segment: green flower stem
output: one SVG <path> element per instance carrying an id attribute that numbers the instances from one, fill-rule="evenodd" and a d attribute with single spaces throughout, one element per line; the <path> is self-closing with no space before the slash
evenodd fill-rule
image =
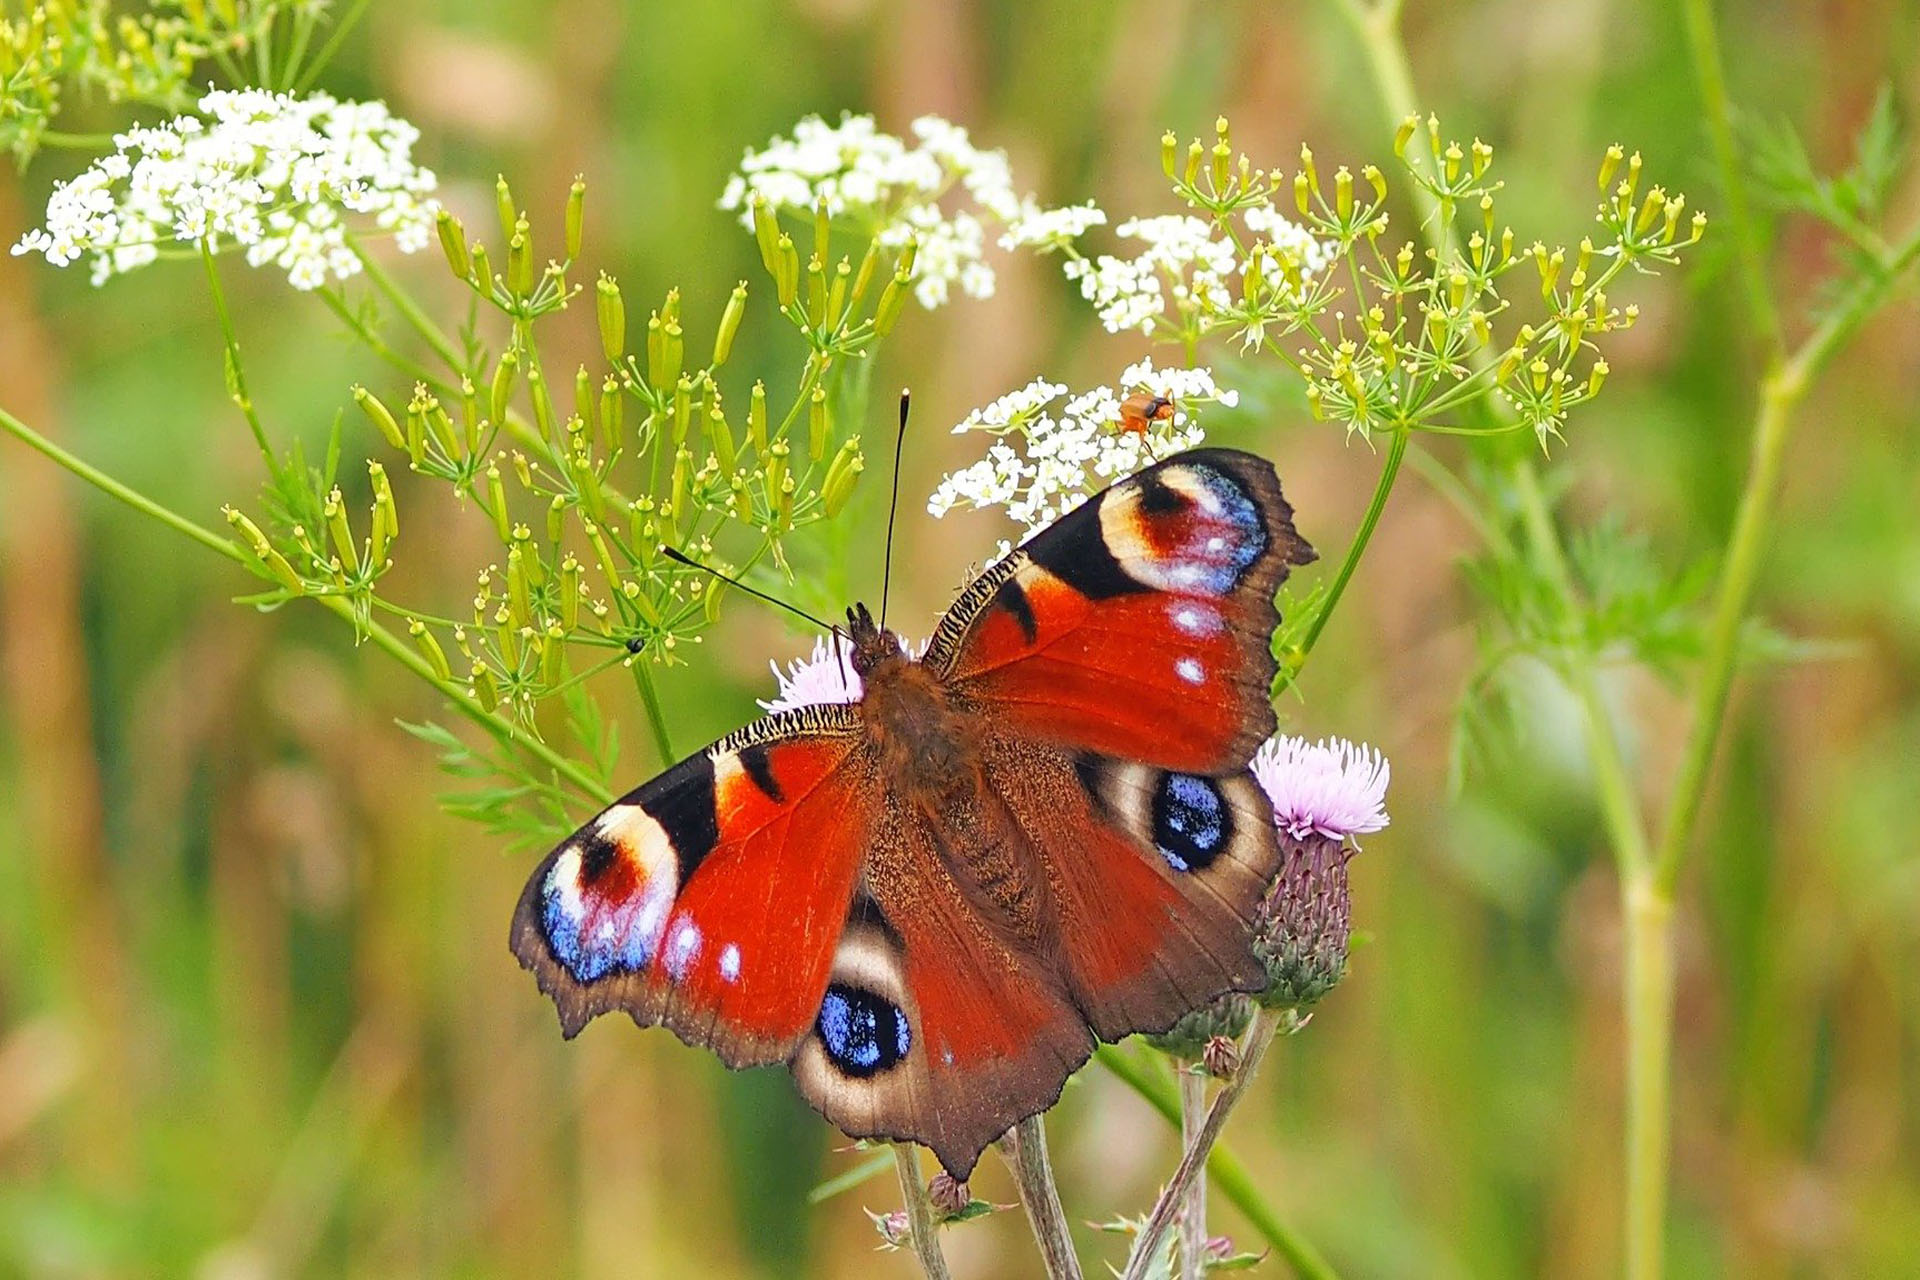
<path id="1" fill-rule="evenodd" d="M 34 137 L 35 145 L 75 149 L 96 150 L 105 150 L 113 145 L 113 134 L 98 134 L 76 133 L 52 130 L 44 130 Z"/>
<path id="2" fill-rule="evenodd" d="M 1130 1252 L 1123 1280 L 1145 1280 L 1161 1241 L 1180 1213 L 1189 1186 L 1199 1180 L 1199 1171 L 1207 1162 L 1229 1115 L 1246 1092 L 1282 1024 L 1290 1022 L 1297 1027 L 1292 1010 L 1260 1009 L 1241 1044 L 1241 1062 L 1233 1077 L 1214 1100 L 1197 1132 L 1186 1137 L 1182 1158 L 1136 1238 Z"/>
<path id="3" fill-rule="evenodd" d="M 1751 319 L 1761 332 L 1771 358 L 1777 362 L 1785 351 L 1782 329 L 1762 257 L 1760 239 L 1749 211 L 1744 167 L 1737 152 L 1712 0 L 1686 0 L 1683 9 L 1688 46 L 1697 86 L 1703 100 L 1721 188 Z"/>
<path id="4" fill-rule="evenodd" d="M 1627 1031 L 1627 1097 L 1625 1243 L 1625 1274 L 1633 1280 L 1657 1280 L 1663 1269 L 1670 1149 L 1670 1074 L 1674 986 L 1673 897 L 1657 887 L 1646 870 L 1625 875 L 1621 881 L 1625 958 L 1624 1014 Z"/>
<path id="5" fill-rule="evenodd" d="M 357 624 L 370 641 L 440 691 L 464 715 L 501 742 L 537 758 L 590 799 L 602 804 L 612 798 L 603 785 L 589 773 L 501 716 L 485 711 L 460 685 L 439 679 L 425 658 L 406 641 L 380 624 L 356 620 L 352 601 L 338 594 L 310 597 L 351 624 Z M 82 480 L 185 537 L 251 570 L 253 562 L 238 544 L 169 509 L 76 457 L 5 410 L 0 408 L 0 427 Z"/>
<path id="6" fill-rule="evenodd" d="M 1037 1114 L 1020 1121 L 1002 1140 L 1002 1150 L 1014 1172 L 1021 1200 L 1040 1250 L 1048 1280 L 1081 1280 L 1082 1274 L 1051 1168 L 1042 1115 Z"/>
<path id="7" fill-rule="evenodd" d="M 1309 629 L 1294 652 L 1286 656 L 1285 682 L 1291 684 L 1323 632 L 1352 577 L 1381 517 L 1388 497 L 1395 483 L 1408 447 L 1410 432 L 1403 427 L 1392 431 L 1387 453 L 1368 508 L 1348 550 L 1340 569 L 1321 604 Z"/>
<path id="8" fill-rule="evenodd" d="M 1206 1177 L 1191 1177 L 1179 1211 L 1180 1267 L 1181 1280 L 1201 1280 L 1204 1269 L 1205 1246 L 1208 1238 L 1206 1206 Z M 1206 1077 L 1188 1064 L 1179 1071 L 1177 1077 L 1181 1115 L 1182 1154 L 1193 1150 L 1198 1143 L 1207 1118 Z"/>
<path id="9" fill-rule="evenodd" d="M 655 747 L 659 754 L 663 770 L 672 765 L 678 758 L 671 743 L 658 693 L 652 676 L 651 665 L 644 654 L 636 657 L 632 667 L 637 687 L 643 702 Z"/>
<path id="10" fill-rule="evenodd" d="M 926 1186 L 920 1171 L 915 1147 L 905 1143 L 892 1143 L 892 1149 L 899 1183 L 908 1220 L 912 1246 L 926 1280 L 949 1280 L 949 1273 L 938 1240 L 938 1226 Z"/>
<path id="11" fill-rule="evenodd" d="M 1716 597 L 1703 673 L 1696 691 L 1693 721 L 1662 828 L 1655 868 L 1656 886 L 1669 896 L 1696 823 L 1714 751 L 1721 734 L 1750 597 L 1773 519 L 1793 412 L 1818 374 L 1859 327 L 1885 302 L 1920 257 L 1920 228 L 1918 224 L 1902 239 L 1875 274 L 1861 281 L 1779 368 L 1766 377 L 1754 430 L 1748 478 L 1741 496 Z"/>
<path id="12" fill-rule="evenodd" d="M 369 279 L 400 313 L 449 368 L 459 373 L 467 373 L 465 359 L 456 345 L 363 246 L 357 236 L 349 235 L 346 239 L 348 246 L 362 265 Z"/>
<path id="13" fill-rule="evenodd" d="M 1247 1170 L 1229 1148 L 1216 1142 L 1206 1157 L 1206 1169 L 1214 1187 L 1255 1226 L 1271 1248 L 1287 1261 L 1295 1273 L 1310 1280 L 1337 1280 L 1337 1273 L 1313 1245 L 1282 1222 Z M 1173 1087 L 1117 1045 L 1100 1045 L 1095 1051 L 1100 1064 L 1129 1087 L 1172 1124 L 1178 1125 L 1181 1111 Z"/>
<path id="14" fill-rule="evenodd" d="M 282 476 L 280 466 L 247 388 L 237 335 L 233 325 L 210 243 L 204 240 L 200 244 L 200 250 L 225 347 L 226 378 L 233 401 L 243 414 L 271 477 L 277 484 Z"/>
<path id="15" fill-rule="evenodd" d="M 351 32 L 370 5 L 371 0 L 354 0 L 344 12 L 311 62 L 301 72 L 293 87 L 293 92 L 297 95 L 306 93 L 328 65 L 347 35 Z"/>

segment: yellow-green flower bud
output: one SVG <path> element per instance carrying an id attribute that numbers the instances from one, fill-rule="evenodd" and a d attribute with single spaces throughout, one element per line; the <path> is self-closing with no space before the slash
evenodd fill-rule
<path id="1" fill-rule="evenodd" d="M 625 315 L 624 306 L 617 280 L 602 272 L 596 283 L 596 312 L 603 353 L 609 362 L 616 365 L 623 359 L 625 339 Z"/>
<path id="2" fill-rule="evenodd" d="M 1183 184 L 1190 188 L 1196 185 L 1201 167 L 1205 157 L 1205 149 L 1200 140 L 1196 139 L 1191 141 L 1188 147 L 1183 172 Z"/>
<path id="3" fill-rule="evenodd" d="M 677 318 L 669 316 L 664 318 L 661 330 L 661 375 L 659 385 L 671 384 L 679 377 L 683 364 L 684 347 L 681 324 Z"/>
<path id="4" fill-rule="evenodd" d="M 858 436 L 851 436 L 842 445 L 829 465 L 820 491 L 825 514 L 830 519 L 838 516 L 847 503 L 864 468 L 864 463 Z"/>
<path id="5" fill-rule="evenodd" d="M 570 187 L 565 209 L 565 243 L 568 260 L 576 259 L 580 256 L 583 236 L 585 183 L 582 177 L 576 176 Z"/>
<path id="6" fill-rule="evenodd" d="M 779 273 L 779 230 L 776 215 L 762 194 L 755 193 L 750 204 L 752 222 L 758 247 L 763 265 L 769 276 L 777 280 Z"/>
<path id="7" fill-rule="evenodd" d="M 481 707 L 490 713 L 498 709 L 500 696 L 498 685 L 490 667 L 476 660 L 472 666 L 469 682 L 470 688 Z"/>
<path id="8" fill-rule="evenodd" d="M 853 307 L 857 308 L 869 289 L 873 275 L 877 268 L 881 255 L 878 239 L 869 242 L 867 250 L 862 257 L 860 266 L 855 276 L 851 295 Z"/>
<path id="9" fill-rule="evenodd" d="M 407 447 L 405 435 L 391 413 L 377 397 L 363 386 L 356 384 L 351 389 L 352 397 L 380 433 L 394 449 L 403 450 Z"/>
<path id="10" fill-rule="evenodd" d="M 816 255 L 809 259 L 806 269 L 806 289 L 807 293 L 806 312 L 809 323 L 817 329 L 824 324 L 826 312 L 826 292 L 825 269 L 821 259 Z"/>
<path id="11" fill-rule="evenodd" d="M 765 490 L 770 506 L 788 475 L 788 463 L 790 448 L 786 440 L 775 440 L 768 448 L 763 470 Z"/>
<path id="12" fill-rule="evenodd" d="M 1335 174 L 1336 197 L 1335 204 L 1335 213 L 1343 224 L 1349 221 L 1354 209 L 1353 186 L 1353 175 L 1347 167 L 1343 165 L 1337 168 Z"/>
<path id="13" fill-rule="evenodd" d="M 708 443 L 722 471 L 730 473 L 735 470 L 737 463 L 737 453 L 735 443 L 721 407 L 716 400 L 708 412 L 705 421 L 705 432 Z"/>
<path id="14" fill-rule="evenodd" d="M 1609 146 L 1604 154 L 1598 173 L 1598 189 L 1604 193 L 1609 189 L 1620 164 L 1625 156 L 1623 147 L 1616 143 Z"/>
<path id="15" fill-rule="evenodd" d="M 493 277 L 488 252 L 483 242 L 476 240 L 470 244 L 470 255 L 473 271 L 472 280 L 487 296 L 492 297 Z"/>
<path id="16" fill-rule="evenodd" d="M 816 460 L 825 455 L 830 429 L 827 395 L 823 387 L 816 386 L 810 395 L 809 408 L 809 456 Z"/>
<path id="17" fill-rule="evenodd" d="M 1608 363 L 1603 359 L 1597 359 L 1591 369 L 1586 389 L 1586 396 L 1590 398 L 1598 394 L 1610 369 Z"/>
<path id="18" fill-rule="evenodd" d="M 883 291 L 875 312 L 874 327 L 876 335 L 883 339 L 887 337 L 896 323 L 905 299 L 910 276 L 903 271 L 895 274 Z"/>
<path id="19" fill-rule="evenodd" d="M 511 527 L 503 479 L 498 466 L 490 463 L 486 472 L 487 494 L 487 505 L 499 538 L 502 544 L 511 543 Z"/>
<path id="20" fill-rule="evenodd" d="M 685 441 L 691 419 L 693 384 L 690 377 L 681 375 L 675 385 L 673 404 L 673 414 L 672 429 L 673 441 L 676 447 Z"/>
<path id="21" fill-rule="evenodd" d="M 800 265 L 797 252 L 790 237 L 782 232 L 777 241 L 777 268 L 775 275 L 778 302 L 783 309 L 792 305 L 797 297 L 800 279 Z"/>
<path id="22" fill-rule="evenodd" d="M 516 224 L 519 220 L 509 186 L 504 175 L 497 175 L 495 192 L 496 198 L 496 209 L 501 229 L 503 240 L 511 238 L 516 229 Z"/>
<path id="23" fill-rule="evenodd" d="M 567 633 L 577 629 L 579 606 L 583 591 L 580 562 L 570 553 L 562 560 L 558 589 L 562 623 Z"/>
<path id="24" fill-rule="evenodd" d="M 1419 122 L 1417 115 L 1411 114 L 1404 118 L 1396 130 L 1393 141 L 1393 149 L 1395 156 L 1404 160 L 1408 145 L 1418 128 Z"/>
<path id="25" fill-rule="evenodd" d="M 509 547 L 507 559 L 508 599 L 508 618 L 515 628 L 528 625 L 532 617 L 529 580 L 526 564 L 528 550 L 519 545 Z"/>
<path id="26" fill-rule="evenodd" d="M 713 351 L 712 364 L 717 367 L 726 362 L 743 316 L 747 298 L 747 283 L 741 280 L 733 289 L 725 306 L 716 334 Z"/>
<path id="27" fill-rule="evenodd" d="M 271 576 L 287 588 L 297 593 L 305 593 L 304 583 L 289 561 L 273 546 L 255 523 L 241 511 L 228 506 L 224 511 L 229 524 L 239 533 L 256 558 L 260 560 Z"/>
<path id="28" fill-rule="evenodd" d="M 371 487 L 374 495 L 371 525 L 369 564 L 378 573 L 385 565 L 388 546 L 399 532 L 397 508 L 386 472 L 379 462 L 370 460 L 368 464 Z"/>
<path id="29" fill-rule="evenodd" d="M 1161 139 L 1161 159 L 1164 176 L 1171 181 L 1175 179 L 1178 161 L 1178 139 L 1171 131 L 1165 131 Z"/>
<path id="30" fill-rule="evenodd" d="M 409 619 L 408 629 L 418 648 L 438 680 L 444 683 L 451 679 L 451 669 L 444 651 L 432 633 L 420 619 Z"/>
<path id="31" fill-rule="evenodd" d="M 345 511 L 343 494 L 336 485 L 329 493 L 323 503 L 323 512 L 329 535 L 341 563 L 346 566 L 358 568 L 359 550 L 352 535 Z"/>
<path id="32" fill-rule="evenodd" d="M 505 423 L 509 410 L 510 400 L 519 363 L 519 356 L 514 350 L 508 350 L 502 354 L 496 366 L 489 390 L 489 412 L 492 421 L 497 424 Z"/>
<path id="33" fill-rule="evenodd" d="M 1490 166 L 1493 156 L 1493 147 L 1476 137 L 1470 148 L 1471 160 L 1471 173 L 1476 180 L 1482 177 Z"/>
<path id="34" fill-rule="evenodd" d="M 833 324 L 838 325 L 844 313 L 845 300 L 851 269 L 849 261 L 844 256 L 838 263 L 829 289 L 826 308 L 826 315 Z"/>
<path id="35" fill-rule="evenodd" d="M 1311 183 L 1306 173 L 1300 172 L 1295 175 L 1293 182 L 1295 203 L 1298 211 L 1303 215 L 1309 214 L 1311 209 L 1310 199 L 1311 191 Z"/>
<path id="36" fill-rule="evenodd" d="M 537 365 L 529 368 L 527 372 L 528 390 L 534 413 L 535 424 L 542 439 L 552 441 L 556 439 L 554 410 L 542 370 Z"/>
<path id="37" fill-rule="evenodd" d="M 766 391 L 763 382 L 757 380 L 750 394 L 748 421 L 748 433 L 756 453 L 763 453 L 767 447 L 767 412 Z"/>
<path id="38" fill-rule="evenodd" d="M 470 279 L 473 269 L 472 260 L 468 250 L 463 226 L 457 216 L 443 207 L 436 213 L 436 229 L 447 263 L 455 276 L 462 279 Z"/>
<path id="39" fill-rule="evenodd" d="M 618 380 L 610 375 L 603 379 L 600 393 L 599 416 L 604 446 L 610 451 L 620 448 L 623 443 L 624 400 L 621 394 Z"/>
<path id="40" fill-rule="evenodd" d="M 523 299 L 531 293 L 533 281 L 533 250 L 529 225 L 521 218 L 514 233 L 508 240 L 508 257 L 507 280 L 509 291 L 514 297 Z"/>
<path id="41" fill-rule="evenodd" d="M 824 263 L 829 257 L 831 225 L 829 212 L 826 199 L 822 197 L 816 201 L 813 213 L 813 257 Z"/>
<path id="42" fill-rule="evenodd" d="M 1232 150 L 1224 139 L 1215 144 L 1211 149 L 1209 171 L 1209 175 L 1215 194 L 1227 192 L 1230 183 Z"/>

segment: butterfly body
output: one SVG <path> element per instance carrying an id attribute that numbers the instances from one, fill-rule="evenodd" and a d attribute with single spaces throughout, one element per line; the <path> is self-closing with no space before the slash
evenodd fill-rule
<path id="1" fill-rule="evenodd" d="M 1278 862 L 1271 810 L 1245 765 L 1271 729 L 1273 594 L 1289 565 L 1310 560 L 1269 464 L 1249 455 L 1207 449 L 1174 457 L 1093 497 L 987 571 L 960 595 L 917 660 L 861 606 L 849 611 L 852 667 L 863 685 L 856 701 L 781 711 L 741 729 L 616 802 L 551 853 L 529 880 L 511 931 L 514 952 L 556 1002 L 567 1035 L 613 1008 L 712 1049 L 731 1067 L 787 1062 L 806 1099 L 849 1134 L 921 1141 L 961 1178 L 993 1138 L 1051 1103 L 1098 1040 L 1161 1029 L 1227 991 L 1257 989 L 1264 977 L 1248 943 L 1254 909 Z"/>

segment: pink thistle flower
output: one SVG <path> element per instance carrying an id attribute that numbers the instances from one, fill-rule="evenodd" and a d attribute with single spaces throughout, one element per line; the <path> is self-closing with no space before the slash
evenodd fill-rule
<path id="1" fill-rule="evenodd" d="M 858 702 L 863 693 L 863 682 L 851 665 L 851 648 L 847 643 L 830 644 L 826 638 L 815 638 L 810 655 L 792 660 L 784 673 L 777 662 L 768 663 L 778 684 L 775 698 L 756 700 L 767 712 L 779 712 L 815 705 Z"/>
<path id="2" fill-rule="evenodd" d="M 1390 764 L 1379 751 L 1341 739 L 1330 739 L 1311 744 L 1299 737 L 1277 735 L 1259 748 L 1251 764 L 1256 779 L 1272 801 L 1278 826 L 1297 841 L 1316 833 L 1336 840 L 1377 831 L 1389 825 L 1384 803 L 1390 776 Z"/>

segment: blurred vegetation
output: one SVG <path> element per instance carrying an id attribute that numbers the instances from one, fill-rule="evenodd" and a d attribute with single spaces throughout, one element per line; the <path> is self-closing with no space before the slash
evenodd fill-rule
<path id="1" fill-rule="evenodd" d="M 607 1019 L 569 1045 L 503 943 L 528 858 L 439 811 L 433 755 L 395 726 L 436 712 L 431 695 L 312 608 L 257 614 L 227 603 L 253 583 L 7 442 L 0 463 L 0 1271 L 27 1274 L 912 1274 L 852 1206 L 894 1207 L 887 1178 L 810 1207 L 808 1189 L 855 1162 L 774 1071 L 729 1076 L 707 1055 Z M 1455 702 L 1477 664 L 1471 531 L 1440 493 L 1406 481 L 1286 713 L 1295 730 L 1370 739 L 1394 759 L 1393 822 L 1354 863 L 1357 946 L 1348 982 L 1271 1059 L 1228 1138 L 1287 1220 L 1353 1276 L 1609 1275 L 1621 1268 L 1621 915 L 1577 714 L 1552 681 L 1515 678 L 1463 788 L 1452 790 Z M 1882 311 L 1807 393 L 1755 602 L 1800 659 L 1746 672 L 1679 894 L 1670 1260 L 1675 1274 L 1912 1274 L 1920 1270 L 1920 863 L 1911 815 L 1920 756 L 1920 323 L 1910 303 Z M 372 5 L 326 77 L 339 97 L 381 97 L 424 130 L 419 152 L 469 225 L 489 216 L 496 171 L 532 209 L 558 210 L 575 172 L 592 181 L 588 268 L 617 271 L 631 299 L 682 287 L 690 332 L 710 333 L 733 281 L 757 274 L 754 242 L 713 205 L 739 154 L 809 112 L 872 111 L 891 129 L 928 110 L 966 124 L 1048 202 L 1162 212 L 1159 132 L 1205 136 L 1226 111 L 1240 148 L 1283 164 L 1309 139 L 1325 168 L 1380 158 L 1391 135 L 1350 28 L 1333 4 L 883 6 L 867 0 L 628 5 Z M 1415 6 L 1404 19 L 1421 106 L 1498 145 L 1512 221 L 1574 227 L 1590 214 L 1593 156 L 1621 140 L 1719 220 L 1722 209 L 1680 15 L 1661 3 Z M 224 392 L 216 321 L 189 263 L 149 267 L 94 294 L 83 275 L 0 258 L 0 402 L 84 457 L 204 523 L 258 485 L 258 458 Z M 1671 572 L 1724 547 L 1745 472 L 1763 355 L 1728 237 L 1708 237 L 1694 271 L 1642 281 L 1641 321 L 1610 354 L 1609 394 L 1583 415 L 1556 464 L 1574 519 L 1631 530 Z M 1808 213 L 1854 215 L 1863 186 L 1806 181 L 1849 170 L 1864 124 L 1907 119 L 1920 99 L 1920 6 L 1778 7 L 1740 0 L 1719 10 L 1724 56 L 1760 214 L 1779 231 L 1767 263 L 1782 298 L 1806 298 L 1858 244 L 1814 229 Z M 1098 382 L 1141 350 L 1104 333 L 1046 261 L 1003 260 L 997 296 L 905 321 L 874 382 L 916 391 L 903 490 L 921 496 L 961 457 L 943 426 L 1034 375 Z M 319 450 L 366 362 L 329 313 L 268 274 L 233 272 L 226 281 L 254 392 L 272 422 Z M 1065 1096 L 1053 1134 L 1064 1196 L 1078 1218 L 1139 1211 L 1173 1162 L 1174 1133 L 1110 1076 L 1091 1070 Z M 1218 435 L 1276 457 L 1309 539 L 1337 548 L 1360 520 L 1378 463 L 1278 384 L 1250 384 Z M 660 689 L 677 744 L 708 740 L 752 715 L 767 661 L 805 647 L 778 617 L 738 606 Z M 908 502 L 899 537 L 895 616 L 931 620 L 1004 528 L 985 515 L 937 527 Z M 1654 807 L 1679 763 L 1686 711 L 1671 685 L 1624 668 L 1604 688 L 1640 729 L 1628 747 Z M 434 536 L 437 489 L 397 476 L 418 587 L 457 580 L 485 549 Z M 957 1274 L 1015 1274 L 1032 1258 L 1016 1214 L 948 1233 Z M 0 168 L 0 241 L 18 239 L 74 158 L 50 148 L 19 178 Z M 881 485 L 855 496 L 861 529 L 834 575 L 861 595 L 878 582 Z M 750 324 L 733 354 L 746 377 L 792 368 L 791 337 Z M 650 769 L 637 699 L 615 686 L 633 776 Z M 76 134 L 115 127 L 119 108 L 81 95 L 59 119 Z M 590 306 L 554 319 L 562 352 L 597 349 Z M 1920 201 L 1911 167 L 1878 196 L 1910 219 Z M 406 269 L 450 308 L 455 284 L 426 256 Z M 1013 1199 L 990 1159 L 975 1190 Z M 1215 1229 L 1254 1239 L 1224 1204 Z"/>

